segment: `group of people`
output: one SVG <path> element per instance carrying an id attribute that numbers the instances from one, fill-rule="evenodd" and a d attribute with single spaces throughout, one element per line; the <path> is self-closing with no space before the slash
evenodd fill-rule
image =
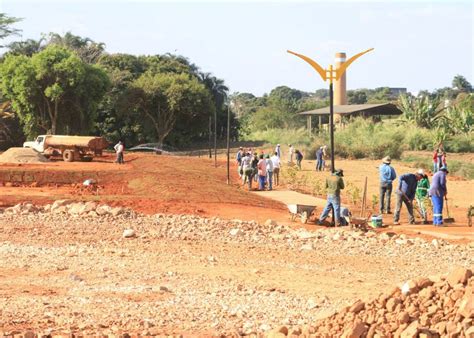
<path id="1" fill-rule="evenodd" d="M 433 225 L 438 226 L 443 226 L 443 219 L 442 214 L 444 201 L 447 197 L 447 189 L 446 176 L 449 172 L 446 165 L 442 165 L 433 176 L 430 184 L 429 179 L 422 168 L 416 172 L 404 174 L 399 177 L 396 192 L 396 204 L 394 216 L 394 224 L 399 225 L 401 208 L 403 204 L 406 206 L 409 216 L 409 224 L 415 224 L 414 208 L 416 208 L 423 220 L 423 224 L 428 224 L 428 211 L 427 209 L 428 199 L 431 198 L 433 209 Z M 388 156 L 382 160 L 383 164 L 379 167 L 380 187 L 380 206 L 379 210 L 380 214 L 386 213 L 391 214 L 391 206 L 390 202 L 393 185 L 393 183 L 397 177 L 395 170 L 391 165 L 391 158 Z"/>
<path id="2" fill-rule="evenodd" d="M 268 154 L 253 152 L 251 148 L 245 150 L 241 146 L 236 156 L 236 160 L 238 167 L 238 173 L 244 185 L 247 184 L 250 191 L 252 188 L 252 181 L 258 182 L 258 190 L 273 190 L 273 184 L 278 185 L 279 183 L 279 176 L 281 164 L 280 158 L 281 154 L 280 145 L 277 146 L 272 156 Z"/>
<path id="3" fill-rule="evenodd" d="M 447 167 L 446 158 L 446 153 L 442 144 L 441 142 L 435 150 L 434 149 L 433 158 L 433 173 L 435 173 L 441 169 L 443 167 Z"/>
<path id="4" fill-rule="evenodd" d="M 289 144 L 288 160 L 288 164 L 291 165 L 293 165 L 293 158 L 295 158 L 297 167 L 301 170 L 302 167 L 301 166 L 303 158 L 303 154 L 300 150 L 296 149 L 296 151 L 294 147 L 292 144 Z M 278 144 L 277 146 L 279 154 L 281 155 L 280 145 Z"/>

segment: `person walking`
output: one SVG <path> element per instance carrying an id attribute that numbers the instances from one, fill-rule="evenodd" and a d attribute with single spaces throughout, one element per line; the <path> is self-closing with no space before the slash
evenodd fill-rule
<path id="1" fill-rule="evenodd" d="M 423 169 L 419 169 L 418 172 L 422 177 L 418 182 L 417 184 L 416 193 L 416 201 L 421 215 L 423 219 L 423 224 L 428 224 L 427 215 L 426 201 L 428 197 L 428 191 L 430 187 L 428 176 L 424 173 Z"/>
<path id="2" fill-rule="evenodd" d="M 339 169 L 334 172 L 331 176 L 327 177 L 325 185 L 326 190 L 327 194 L 327 202 L 325 207 L 323 211 L 318 220 L 317 224 L 321 225 L 323 221 L 328 217 L 330 209 L 334 209 L 335 217 L 334 224 L 335 222 L 336 226 L 341 226 L 340 213 L 340 191 L 344 189 L 343 170 Z"/>
<path id="3" fill-rule="evenodd" d="M 268 190 L 271 191 L 273 187 L 273 172 L 274 168 L 273 167 L 273 163 L 268 154 L 265 157 L 266 164 L 266 168 L 267 176 L 266 178 L 268 183 Z"/>
<path id="4" fill-rule="evenodd" d="M 298 169 L 300 170 L 302 169 L 301 165 L 303 157 L 303 154 L 298 150 L 296 150 L 295 153 L 296 161 Z"/>
<path id="5" fill-rule="evenodd" d="M 243 184 L 244 186 L 247 182 L 248 184 L 249 190 L 251 190 L 252 186 L 253 173 L 253 169 L 251 164 L 252 162 L 252 158 L 251 153 L 247 153 L 242 159 L 242 170 L 243 174 L 242 178 Z"/>
<path id="6" fill-rule="evenodd" d="M 379 168 L 380 186 L 380 193 L 379 197 L 380 201 L 379 205 L 379 214 L 383 214 L 385 210 L 387 214 L 391 214 L 391 195 L 393 186 L 392 185 L 393 181 L 397 178 L 396 173 L 394 169 L 391 165 L 391 160 L 390 156 L 387 156 L 382 159 L 382 164 Z"/>
<path id="7" fill-rule="evenodd" d="M 322 155 L 322 170 L 325 171 L 325 166 L 326 160 L 328 157 L 327 149 L 327 145 L 324 145 L 322 151 L 323 152 Z"/>
<path id="8" fill-rule="evenodd" d="M 399 226 L 400 213 L 403 202 L 406 206 L 409 214 L 409 224 L 415 224 L 415 220 L 413 210 L 413 203 L 415 196 L 417 185 L 417 183 L 422 177 L 418 172 L 414 174 L 408 173 L 403 175 L 399 177 L 399 182 L 398 187 L 396 191 L 397 200 L 396 204 L 396 208 L 394 216 L 394 224 Z"/>
<path id="9" fill-rule="evenodd" d="M 116 159 L 115 163 L 122 164 L 124 164 L 124 144 L 122 140 L 121 140 L 114 146 L 114 150 L 116 151 Z"/>
<path id="10" fill-rule="evenodd" d="M 243 173 L 242 168 L 242 159 L 244 156 L 244 154 L 243 147 L 240 147 L 236 155 L 236 163 L 237 161 L 239 177 L 242 178 Z"/>
<path id="11" fill-rule="evenodd" d="M 290 143 L 289 146 L 289 152 L 288 156 L 289 156 L 288 160 L 288 164 L 293 164 L 294 148 Z"/>
<path id="12" fill-rule="evenodd" d="M 258 171 L 258 176 L 259 190 L 261 191 L 265 190 L 265 183 L 267 174 L 266 169 L 267 164 L 263 154 L 262 153 L 259 157 L 259 160 L 257 165 Z"/>
<path id="13" fill-rule="evenodd" d="M 318 148 L 315 155 L 316 155 L 316 171 L 322 171 L 323 167 L 323 148 L 322 146 Z"/>
<path id="14" fill-rule="evenodd" d="M 279 175 L 281 163 L 280 158 L 277 152 L 275 152 L 271 159 L 273 166 L 273 174 L 275 185 L 279 186 Z"/>
<path id="15" fill-rule="evenodd" d="M 275 154 L 279 157 L 277 158 L 281 158 L 281 149 L 280 144 L 277 144 L 276 148 L 275 149 Z"/>
<path id="16" fill-rule="evenodd" d="M 432 178 L 432 182 L 429 191 L 429 196 L 431 196 L 433 207 L 433 225 L 438 226 L 443 226 L 443 199 L 447 199 L 447 177 L 446 177 L 449 172 L 446 167 L 442 166 L 439 170 Z"/>
<path id="17" fill-rule="evenodd" d="M 253 170 L 253 177 L 255 182 L 257 182 L 258 178 L 258 172 L 257 165 L 258 167 L 259 158 L 257 152 L 254 152 L 254 154 L 251 162 L 251 166 Z"/>

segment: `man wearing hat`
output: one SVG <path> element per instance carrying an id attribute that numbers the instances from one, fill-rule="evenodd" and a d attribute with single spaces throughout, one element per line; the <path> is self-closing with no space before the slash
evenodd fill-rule
<path id="1" fill-rule="evenodd" d="M 318 224 L 322 224 L 322 223 L 327 217 L 332 207 L 334 209 L 335 217 L 335 223 L 338 227 L 340 224 L 340 190 L 344 189 L 343 170 L 339 169 L 334 172 L 331 176 L 327 177 L 325 186 L 327 193 L 327 203 L 319 219 Z"/>
<path id="2" fill-rule="evenodd" d="M 430 187 L 428 176 L 425 174 L 423 169 L 419 169 L 418 172 L 422 177 L 421 180 L 419 180 L 417 184 L 416 194 L 416 199 L 419 209 L 419 211 L 423 219 L 423 224 L 428 224 L 427 216 L 426 200 L 428 196 L 428 191 Z"/>
<path id="3" fill-rule="evenodd" d="M 413 202 L 415 198 L 416 190 L 418 181 L 422 179 L 422 175 L 418 172 L 414 174 L 409 173 L 399 176 L 399 182 L 398 187 L 396 191 L 397 198 L 396 209 L 394 215 L 394 224 L 399 225 L 400 214 L 402 203 L 406 205 L 409 215 L 409 224 L 415 224 L 415 219 L 413 211 Z"/>
<path id="4" fill-rule="evenodd" d="M 446 176 L 449 172 L 446 166 L 442 166 L 433 176 L 431 186 L 429 190 L 429 195 L 431 196 L 433 207 L 433 225 L 438 226 L 443 226 L 443 219 L 442 215 L 443 207 L 443 199 L 446 199 L 447 193 Z"/>
<path id="5" fill-rule="evenodd" d="M 390 164 L 391 160 L 390 156 L 387 156 L 382 159 L 383 164 L 379 167 L 380 177 L 380 201 L 379 214 L 383 214 L 386 206 L 386 213 L 389 214 L 391 213 L 391 205 L 390 205 L 392 189 L 392 182 L 397 178 L 396 173 L 394 169 Z"/>

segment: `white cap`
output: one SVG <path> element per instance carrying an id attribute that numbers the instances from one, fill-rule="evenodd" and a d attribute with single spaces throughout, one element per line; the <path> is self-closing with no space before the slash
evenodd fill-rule
<path id="1" fill-rule="evenodd" d="M 423 169 L 419 169 L 417 172 L 417 174 L 422 175 L 424 175 L 424 170 Z"/>

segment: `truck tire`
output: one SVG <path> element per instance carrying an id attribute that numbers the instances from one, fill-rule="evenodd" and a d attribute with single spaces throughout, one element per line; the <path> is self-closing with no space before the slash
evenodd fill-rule
<path id="1" fill-rule="evenodd" d="M 73 150 L 68 149 L 63 152 L 63 160 L 66 162 L 73 162 L 75 154 L 74 155 L 74 150 Z"/>

